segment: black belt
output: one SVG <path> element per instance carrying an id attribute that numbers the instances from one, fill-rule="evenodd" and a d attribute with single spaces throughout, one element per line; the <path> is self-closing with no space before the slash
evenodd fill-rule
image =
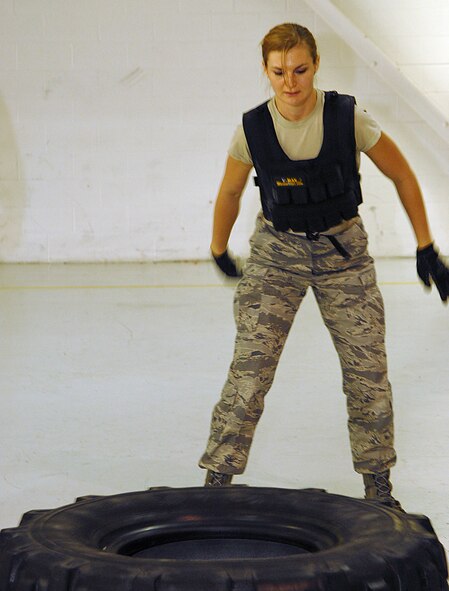
<path id="1" fill-rule="evenodd" d="M 346 259 L 350 259 L 351 255 L 350 254 L 333 235 L 323 235 L 330 241 L 338 252 Z M 317 232 L 307 232 L 306 235 L 307 239 L 311 241 L 318 241 L 322 235 Z"/>

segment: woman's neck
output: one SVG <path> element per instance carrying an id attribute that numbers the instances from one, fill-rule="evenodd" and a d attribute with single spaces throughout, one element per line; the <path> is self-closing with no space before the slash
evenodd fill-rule
<path id="1" fill-rule="evenodd" d="M 292 105 L 277 99 L 275 96 L 275 104 L 278 111 L 282 116 L 289 121 L 299 121 L 305 118 L 312 113 L 317 103 L 317 92 L 315 88 L 304 104 Z"/>

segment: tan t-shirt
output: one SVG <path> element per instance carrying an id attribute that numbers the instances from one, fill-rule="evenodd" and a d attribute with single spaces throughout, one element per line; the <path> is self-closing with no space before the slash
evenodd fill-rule
<path id="1" fill-rule="evenodd" d="M 269 111 L 273 119 L 275 131 L 279 142 L 283 150 L 291 160 L 302 160 L 316 158 L 320 151 L 324 137 L 323 115 L 325 96 L 324 91 L 317 89 L 317 100 L 314 110 L 304 119 L 296 122 L 285 119 L 279 112 L 273 97 L 268 103 Z M 372 148 L 378 141 L 381 135 L 380 125 L 365 111 L 355 105 L 354 116 L 356 147 L 356 155 L 357 167 L 360 163 L 360 152 L 365 152 Z M 228 153 L 232 157 L 247 164 L 253 164 L 242 124 L 240 124 L 235 131 Z M 325 234 L 336 234 L 348 228 L 356 218 L 343 222 L 327 230 Z"/>
<path id="2" fill-rule="evenodd" d="M 289 121 L 280 114 L 273 98 L 268 102 L 268 107 L 273 120 L 277 138 L 282 148 L 289 158 L 293 160 L 311 159 L 318 156 L 323 140 L 323 115 L 325 95 L 324 91 L 317 89 L 317 100 L 314 110 L 305 119 L 298 121 Z M 381 130 L 376 121 L 365 111 L 361 109 L 356 104 L 354 113 L 355 119 L 355 134 L 357 154 L 359 160 L 359 153 L 367 151 L 375 145 L 380 138 Z M 240 123 L 235 132 L 228 153 L 234 158 L 248 164 L 253 164 L 242 125 Z"/>

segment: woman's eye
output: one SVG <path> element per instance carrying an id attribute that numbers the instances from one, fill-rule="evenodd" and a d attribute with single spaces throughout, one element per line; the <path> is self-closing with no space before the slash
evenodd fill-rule
<path id="1" fill-rule="evenodd" d="M 308 70 L 306 69 L 299 69 L 294 72 L 297 74 L 302 74 L 306 72 Z"/>
<path id="2" fill-rule="evenodd" d="M 281 76 L 284 74 L 280 71 L 275 71 L 274 74 L 276 76 Z"/>

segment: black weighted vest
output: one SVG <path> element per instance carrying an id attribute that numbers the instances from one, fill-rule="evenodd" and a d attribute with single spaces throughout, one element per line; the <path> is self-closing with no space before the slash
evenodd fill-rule
<path id="1" fill-rule="evenodd" d="M 310 233 L 322 232 L 356 215 L 362 196 L 359 176 L 356 163 L 356 149 L 354 129 L 354 97 L 330 91 L 325 93 L 324 112 L 323 116 L 324 134 L 322 146 L 319 155 L 313 159 L 293 161 L 283 151 L 277 138 L 272 118 L 266 102 L 243 115 L 243 126 L 256 173 L 255 183 L 260 189 L 262 207 L 265 218 L 271 221 L 276 229 L 280 231 L 291 230 Z"/>

